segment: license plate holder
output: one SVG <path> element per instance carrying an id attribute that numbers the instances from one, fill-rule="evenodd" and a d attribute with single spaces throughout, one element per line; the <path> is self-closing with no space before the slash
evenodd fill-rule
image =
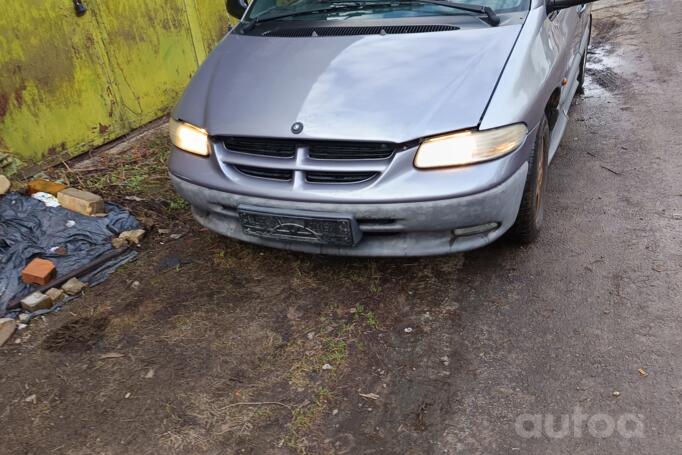
<path id="1" fill-rule="evenodd" d="M 268 239 L 309 243 L 323 245 L 350 247 L 356 244 L 360 240 L 361 234 L 356 221 L 352 215 L 341 213 L 334 213 L 267 208 L 247 205 L 240 205 L 237 210 L 243 231 L 249 235 Z"/>

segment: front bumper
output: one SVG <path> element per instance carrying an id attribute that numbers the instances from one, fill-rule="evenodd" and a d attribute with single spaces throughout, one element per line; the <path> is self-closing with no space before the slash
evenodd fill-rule
<path id="1" fill-rule="evenodd" d="M 341 203 L 288 201 L 229 193 L 201 186 L 171 174 L 171 180 L 178 193 L 191 203 L 194 216 L 199 223 L 215 232 L 244 241 L 272 247 L 312 253 L 353 256 L 420 256 L 444 254 L 465 251 L 481 247 L 496 240 L 513 225 L 519 209 L 529 165 L 525 163 L 506 180 L 493 188 L 475 194 L 453 198 L 428 201 L 391 203 Z M 276 241 L 248 235 L 242 231 L 237 212 L 238 205 L 248 205 L 270 208 L 353 214 L 363 234 L 362 239 L 353 247 L 326 246 L 300 242 Z M 455 229 L 483 225 L 489 223 L 499 223 L 498 227 L 485 233 L 466 236 L 455 236 Z"/>

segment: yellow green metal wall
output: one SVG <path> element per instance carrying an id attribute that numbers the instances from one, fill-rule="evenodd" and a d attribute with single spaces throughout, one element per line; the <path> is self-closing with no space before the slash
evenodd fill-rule
<path id="1" fill-rule="evenodd" d="M 228 21 L 224 0 L 85 0 L 88 10 L 84 16 L 76 17 L 72 0 L 0 0 L 0 154 L 9 154 L 24 162 L 54 161 L 70 157 L 119 137 L 169 111 L 200 63 L 226 31 Z"/>

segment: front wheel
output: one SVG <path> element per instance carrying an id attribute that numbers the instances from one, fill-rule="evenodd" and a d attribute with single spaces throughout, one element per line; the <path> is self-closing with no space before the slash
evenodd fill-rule
<path id="1" fill-rule="evenodd" d="M 542 227 L 544 215 L 544 199 L 548 166 L 548 150 L 550 142 L 550 132 L 547 119 L 544 115 L 538 128 L 532 153 L 528 163 L 529 168 L 521 204 L 516 220 L 510 231 L 511 238 L 523 244 L 529 244 L 536 239 Z"/>

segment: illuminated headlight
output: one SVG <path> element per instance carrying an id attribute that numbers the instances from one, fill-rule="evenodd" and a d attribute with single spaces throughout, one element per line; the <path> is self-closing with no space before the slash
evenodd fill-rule
<path id="1" fill-rule="evenodd" d="M 169 130 L 171 142 L 180 149 L 193 154 L 204 156 L 209 156 L 209 146 L 208 135 L 206 131 L 190 124 L 172 119 L 169 122 Z"/>
<path id="2" fill-rule="evenodd" d="M 505 127 L 483 131 L 469 130 L 430 138 L 425 140 L 418 149 L 414 162 L 415 167 L 422 169 L 440 168 L 472 164 L 498 158 L 515 150 L 522 144 L 528 132 L 527 127 L 521 123 Z"/>

